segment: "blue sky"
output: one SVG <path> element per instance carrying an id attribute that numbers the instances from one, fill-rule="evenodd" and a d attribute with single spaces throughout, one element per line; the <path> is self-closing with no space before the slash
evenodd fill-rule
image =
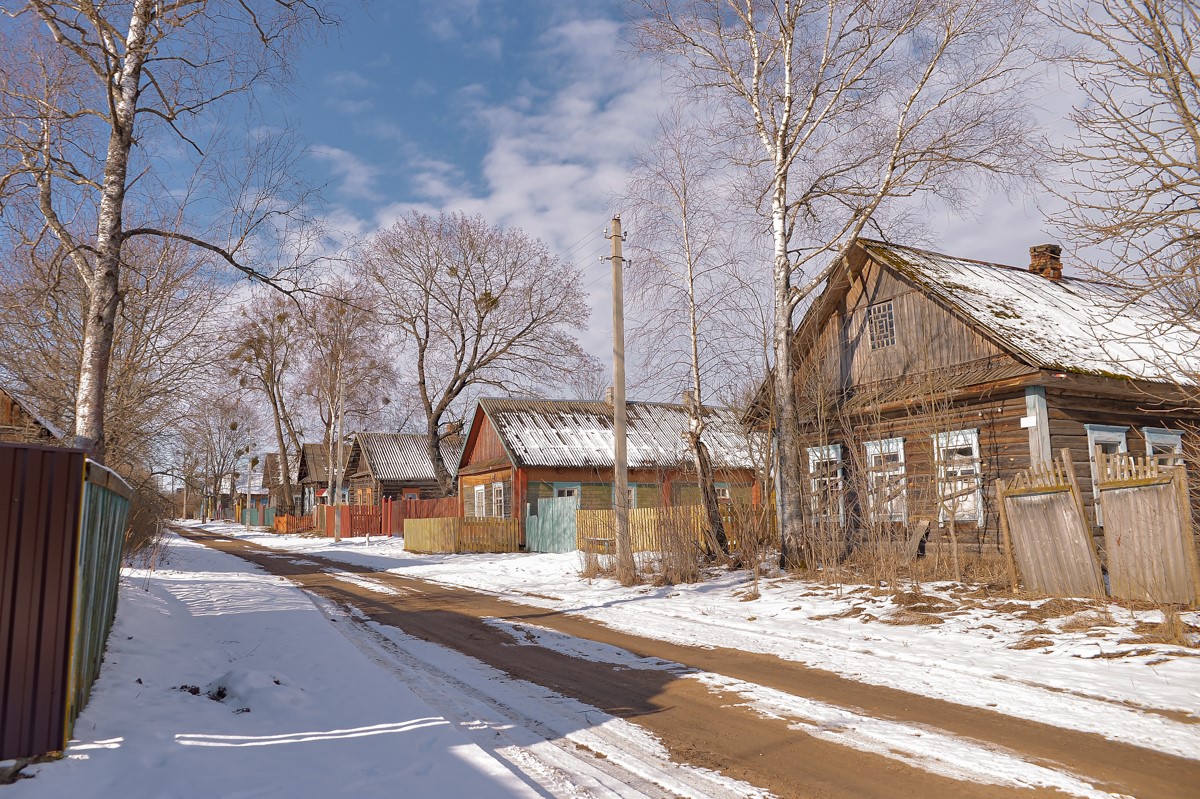
<path id="1" fill-rule="evenodd" d="M 312 149 L 308 162 L 314 179 L 325 184 L 330 222 L 364 236 L 411 208 L 478 212 L 494 223 L 521 227 L 582 268 L 593 311 L 585 344 L 600 358 L 608 360 L 609 315 L 608 266 L 597 261 L 609 245 L 600 235 L 617 204 L 633 153 L 652 135 L 656 113 L 667 105 L 657 68 L 631 55 L 621 40 L 625 4 L 617 0 L 439 0 L 435 2 L 379 2 L 347 6 L 341 32 L 301 55 L 294 95 L 283 100 L 284 113 Z M 933 237 L 922 244 L 961 256 L 1015 264 L 1026 263 L 1029 245 L 1051 240 L 1035 197 L 1000 196 L 982 197 L 970 219 L 936 212 L 928 221 Z"/>

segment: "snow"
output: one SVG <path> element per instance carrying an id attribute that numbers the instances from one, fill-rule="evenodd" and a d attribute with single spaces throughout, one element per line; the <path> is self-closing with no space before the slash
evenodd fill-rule
<path id="1" fill-rule="evenodd" d="M 618 630 L 683 645 L 718 647 L 768 654 L 871 684 L 890 687 L 1112 739 L 1200 761 L 1200 654 L 1193 648 L 1133 642 L 1135 626 L 1162 621 L 1159 611 L 1131 611 L 1114 604 L 1042 621 L 1035 612 L 1042 600 L 965 602 L 945 584 L 925 584 L 921 589 L 930 599 L 954 600 L 957 608 L 936 625 L 880 623 L 904 611 L 889 595 L 862 587 L 854 590 L 778 577 L 759 580 L 755 599 L 746 572 L 723 573 L 695 585 L 625 588 L 608 578 L 581 579 L 579 554 L 419 555 L 403 551 L 402 539 L 346 539 L 337 544 L 328 539 L 263 534 L 248 536 L 256 543 L 490 593 L 526 604 L 591 618 Z M 1061 629 L 1103 611 L 1110 615 L 1074 632 Z M 1048 647 L 1014 649 L 1047 632 Z M 1200 613 L 1183 615 L 1193 627 L 1200 627 Z M 1027 619 L 1009 607 L 1035 613 Z"/>
<path id="2" fill-rule="evenodd" d="M 153 571 L 125 569 L 117 618 L 100 678 L 63 760 L 26 768 L 33 777 L 4 788 L 10 798 L 48 799 L 72 795 L 141 797 L 375 795 L 433 796 L 764 797 L 755 787 L 675 762 L 646 730 L 451 651 L 319 600 L 239 559 L 182 539 L 172 539 L 166 561 Z M 421 555 L 404 552 L 401 539 L 326 539 L 276 535 L 218 522 L 207 529 L 277 549 L 280 558 L 316 566 L 315 557 L 462 587 L 602 622 L 615 629 L 678 644 L 765 653 L 852 678 L 1200 760 L 1200 660 L 1194 649 L 1135 640 L 1137 627 L 1161 621 L 1161 613 L 1106 606 L 1045 618 L 1036 601 L 976 598 L 949 584 L 921 585 L 921 598 L 942 605 L 939 624 L 896 624 L 912 607 L 881 591 L 825 585 L 775 576 L 750 584 L 747 572 L 718 572 L 699 585 L 622 587 L 608 578 L 581 579 L 579 554 Z M 515 641 L 625 668 L 666 670 L 809 735 L 957 779 L 1020 788 L 1051 788 L 1078 797 L 1111 797 L 1082 775 L 1071 774 L 986 742 L 838 706 L 523 623 L 488 620 Z M 334 578 L 387 597 L 406 592 L 365 573 L 321 566 Z M 1047 646 L 1013 649 L 1044 637 Z"/>
<path id="3" fill-rule="evenodd" d="M 63 761 L 27 767 L 28 778 L 3 788 L 6 798 L 88 796 L 157 797 L 201 797 L 391 795 L 402 785 L 406 796 L 469 796 L 532 797 L 540 795 L 444 717 L 362 654 L 335 629 L 336 624 L 286 581 L 257 572 L 241 560 L 180 540 L 172 543 L 168 566 L 151 572 L 131 568 L 124 571 L 118 613 L 102 672 Z"/>

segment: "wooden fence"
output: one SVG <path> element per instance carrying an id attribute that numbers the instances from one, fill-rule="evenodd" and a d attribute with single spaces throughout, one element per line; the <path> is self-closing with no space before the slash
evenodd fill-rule
<path id="1" fill-rule="evenodd" d="M 461 504 L 457 495 L 443 498 L 427 499 L 406 499 L 400 500 L 401 511 L 403 519 L 400 532 L 405 533 L 407 520 L 414 519 L 449 518 L 461 516 Z"/>
<path id="2" fill-rule="evenodd" d="M 128 517 L 130 489 L 118 476 L 86 460 L 79 450 L 0 444 L 0 540 L 0 760 L 25 758 L 64 748 L 76 718 L 88 700 L 115 613 L 122 545 Z"/>
<path id="3" fill-rule="evenodd" d="M 1195 606 L 1200 597 L 1200 571 L 1193 534 L 1186 473 L 1183 466 L 1163 464 L 1153 458 L 1135 458 L 1124 454 L 1108 455 L 1098 451 L 1096 460 L 1099 501 L 1104 522 L 1104 537 L 1111 590 L 1114 597 L 1164 603 L 1177 603 Z"/>
<path id="4" fill-rule="evenodd" d="M 681 535 L 703 547 L 706 533 L 706 524 L 703 508 L 699 506 L 663 507 L 635 508 L 628 511 L 631 544 L 633 552 L 660 551 L 665 535 Z M 583 552 L 616 553 L 615 526 L 615 513 L 611 510 L 580 510 L 576 512 L 577 548 Z"/>
<path id="5" fill-rule="evenodd" d="M 404 548 L 409 551 L 424 553 L 499 553 L 520 551 L 520 533 L 517 520 L 509 518 L 477 518 L 444 517 L 424 519 L 405 519 Z"/>
<path id="6" fill-rule="evenodd" d="M 297 534 L 309 532 L 315 529 L 315 522 L 314 513 L 301 515 L 275 514 L 273 525 L 275 533 L 288 534 Z"/>
<path id="7" fill-rule="evenodd" d="M 1059 459 L 1047 464 L 1036 464 L 1029 469 L 1018 473 L 1011 482 L 997 481 L 1001 525 L 1014 591 L 1017 586 L 1017 568 L 1027 590 L 1051 595 L 1104 597 L 1106 592 L 1098 556 L 1095 550 L 1069 450 L 1064 449 Z"/>

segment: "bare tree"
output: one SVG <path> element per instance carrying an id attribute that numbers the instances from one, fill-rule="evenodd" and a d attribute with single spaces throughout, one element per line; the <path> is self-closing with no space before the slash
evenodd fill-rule
<path id="1" fill-rule="evenodd" d="M 453 491 L 453 480 L 441 457 L 440 443 L 454 433 L 441 424 L 464 395 L 490 387 L 503 392 L 542 393 L 548 385 L 565 383 L 577 367 L 590 361 L 572 334 L 586 328 L 587 311 L 577 270 L 552 256 L 544 244 L 516 229 L 503 230 L 475 217 L 458 214 L 428 215 L 412 212 L 375 236 L 366 247 L 361 263 L 361 275 L 378 293 L 380 319 L 396 327 L 404 344 L 413 347 L 413 373 L 425 417 L 429 454 L 444 495 Z"/>
<path id="2" fill-rule="evenodd" d="M 386 337 L 379 335 L 382 326 L 371 311 L 370 297 L 362 285 L 344 278 L 338 278 L 318 296 L 305 302 L 305 335 L 307 342 L 308 358 L 302 377 L 301 390 L 315 409 L 323 430 L 322 444 L 326 448 L 328 468 L 328 495 L 336 503 L 340 503 L 341 473 L 345 454 L 342 450 L 344 425 L 348 419 L 352 430 L 374 422 L 392 402 L 389 392 L 395 383 L 395 372 L 387 357 Z"/>
<path id="3" fill-rule="evenodd" d="M 895 200 L 920 196 L 960 203 L 980 179 L 1026 174 L 1034 160 L 1030 134 L 1032 123 L 1025 97 L 1033 0 L 901 0 L 882 4 L 865 0 L 640 0 L 647 13 L 637 26 L 637 46 L 664 59 L 681 88 L 722 120 L 733 158 L 743 160 L 755 177 L 755 198 L 770 221 L 772 235 L 773 337 L 772 392 L 781 476 L 779 500 L 784 559 L 793 563 L 802 556 L 799 423 L 793 385 L 792 312 L 828 275 L 857 237 Z"/>
<path id="4" fill-rule="evenodd" d="M 291 228 L 306 203 L 305 190 L 288 177 L 296 155 L 285 137 L 257 136 L 240 159 L 219 149 L 223 131 L 212 124 L 220 107 L 260 82 L 283 75 L 292 45 L 315 25 L 330 21 L 317 3 L 286 0 L 135 0 L 119 3 L 97 3 L 80 0 L 26 0 L 0 9 L 11 21 L 0 49 L 0 203 L 37 209 L 38 226 L 12 232 L 32 242 L 53 238 L 77 272 L 87 292 L 74 419 L 75 442 L 100 460 L 104 457 L 105 402 L 110 375 L 114 328 L 123 289 L 123 249 L 138 237 L 167 238 L 207 252 L 257 280 L 273 277 L 248 264 L 276 262 L 265 254 L 269 243 L 294 250 L 302 245 Z M 191 178 L 179 171 L 194 166 Z"/>
<path id="5" fill-rule="evenodd" d="M 1049 16 L 1082 43 L 1065 58 L 1084 97 L 1070 117 L 1077 127 L 1075 137 L 1057 152 L 1064 184 L 1055 190 L 1069 205 L 1056 219 L 1078 244 L 1099 248 L 1114 258 L 1105 275 L 1177 302 L 1193 317 L 1200 306 L 1200 251 L 1197 246 L 1200 223 L 1200 79 L 1195 68 L 1200 54 L 1200 6 L 1190 0 L 1058 0 L 1050 4 Z"/>
<path id="6" fill-rule="evenodd" d="M 214 323 L 214 310 L 228 294 L 201 262 L 189 259 L 179 246 L 167 239 L 134 241 L 123 250 L 125 285 L 114 320 L 111 374 L 106 400 L 109 411 L 104 442 L 109 464 L 122 473 L 161 471 L 168 457 L 169 432 L 180 405 L 207 374 L 207 365 L 216 353 L 220 328 Z M 60 248 L 49 242 L 41 248 L 15 248 L 0 260 L 0 278 L 6 289 L 0 296 L 0 370 L 31 400 L 41 415 L 68 430 L 76 391 L 88 290 Z"/>
<path id="7" fill-rule="evenodd" d="M 723 191 L 721 162 L 712 157 L 711 139 L 699 128 L 686 122 L 678 110 L 660 120 L 659 136 L 638 158 L 626 191 L 637 233 L 634 245 L 635 265 L 629 269 L 635 302 L 642 310 L 635 338 L 654 344 L 641 348 L 649 357 L 650 371 L 665 374 L 678 362 L 686 371 L 684 397 L 690 423 L 686 436 L 695 466 L 703 504 L 713 538 L 722 551 L 729 550 L 720 511 L 711 459 L 703 437 L 707 423 L 702 402 L 714 377 L 712 338 L 721 329 L 726 301 L 736 288 L 725 277 L 735 259 L 730 233 L 722 223 L 721 204 Z"/>
<path id="8" fill-rule="evenodd" d="M 206 518 L 214 518 L 224 488 L 228 486 L 231 494 L 235 489 L 239 460 L 250 452 L 254 432 L 258 425 L 258 409 L 239 396 L 222 390 L 213 392 L 210 396 L 198 397 L 188 407 L 179 429 L 181 447 L 192 452 L 198 462 L 204 488 L 206 506 L 204 512 Z"/>
<path id="9" fill-rule="evenodd" d="M 298 366 L 295 352 L 303 329 L 297 307 L 286 297 L 276 294 L 265 298 L 262 302 L 252 301 L 248 309 L 243 309 L 242 322 L 234 333 L 236 343 L 229 356 L 234 374 L 243 388 L 250 388 L 262 394 L 270 410 L 278 453 L 279 483 L 283 486 L 284 513 L 293 513 L 292 463 L 296 463 L 301 451 L 301 441 L 288 406 L 287 398 Z"/>

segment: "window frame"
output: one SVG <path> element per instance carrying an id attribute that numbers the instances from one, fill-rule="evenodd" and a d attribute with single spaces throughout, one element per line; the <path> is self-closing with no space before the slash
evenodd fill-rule
<path id="1" fill-rule="evenodd" d="M 837 519 L 839 524 L 845 524 L 845 477 L 842 444 L 829 444 L 827 445 L 807 448 L 808 467 L 810 491 L 810 508 L 814 516 L 827 519 L 831 516 L 824 512 L 819 501 L 823 492 L 821 485 L 829 486 L 830 482 L 834 483 L 833 491 L 829 495 L 837 494 Z M 833 463 L 837 465 L 832 475 L 816 476 L 817 464 Z M 823 490 L 828 493 L 828 487 Z"/>
<path id="2" fill-rule="evenodd" d="M 973 461 L 972 472 L 975 485 L 975 490 L 972 499 L 975 509 L 954 507 L 954 521 L 972 521 L 982 526 L 984 520 L 984 513 L 981 451 L 978 428 L 963 429 L 938 433 L 933 436 L 934 456 L 939 523 L 946 523 L 950 518 L 945 505 L 942 501 L 945 484 L 951 480 L 955 482 L 964 482 L 971 477 L 965 472 L 949 475 L 944 456 L 945 450 L 971 448 Z"/>
<path id="3" fill-rule="evenodd" d="M 1088 459 L 1090 468 L 1092 485 L 1092 501 L 1096 527 L 1104 526 L 1098 486 L 1099 476 L 1096 460 L 1096 445 L 1116 443 L 1118 447 L 1117 453 L 1128 453 L 1128 426 L 1097 424 L 1084 424 L 1088 442 Z"/>
<path id="4" fill-rule="evenodd" d="M 479 484 L 474 486 L 474 501 L 473 505 L 475 518 L 483 518 L 487 516 L 487 492 L 488 486 L 484 484 Z"/>
<path id="5" fill-rule="evenodd" d="M 1170 459 L 1173 466 L 1183 465 L 1183 431 L 1166 428 L 1143 427 L 1142 432 L 1145 442 L 1146 456 L 1152 458 L 1157 456 L 1153 449 L 1157 446 L 1169 446 L 1174 454 L 1180 457 Z M 1160 457 L 1171 453 L 1159 453 Z"/>
<path id="6" fill-rule="evenodd" d="M 895 320 L 894 301 L 890 300 L 874 303 L 867 306 L 865 319 L 867 329 L 869 346 L 872 351 L 884 349 L 897 345 L 897 334 Z"/>
<path id="7" fill-rule="evenodd" d="M 504 512 L 505 507 L 506 497 L 505 485 L 503 481 L 496 481 L 491 483 L 491 507 L 492 511 L 491 516 L 495 518 L 504 518 L 508 515 Z M 500 505 L 497 509 L 497 501 Z"/>
<path id="8" fill-rule="evenodd" d="M 899 476 L 900 493 L 887 504 L 880 520 L 906 523 L 908 518 L 907 509 L 907 479 L 904 437 L 893 437 L 865 442 L 866 458 L 867 504 L 868 514 L 874 519 L 876 512 L 875 504 L 876 500 L 875 482 L 877 477 L 883 477 L 886 483 L 892 477 Z M 890 465 L 882 460 L 877 467 L 872 461 L 875 456 L 881 458 L 890 454 L 898 454 L 898 462 Z M 893 506 L 899 502 L 898 510 Z"/>

